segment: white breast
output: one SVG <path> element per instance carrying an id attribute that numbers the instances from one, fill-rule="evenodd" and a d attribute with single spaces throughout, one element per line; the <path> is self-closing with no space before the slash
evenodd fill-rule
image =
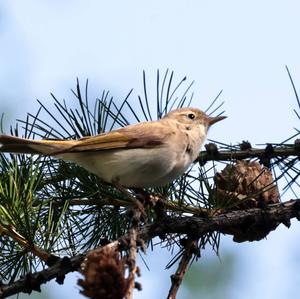
<path id="1" fill-rule="evenodd" d="M 101 178 L 105 181 L 112 183 L 117 182 L 126 187 L 138 187 L 136 188 L 163 186 L 172 181 L 184 173 L 196 158 L 206 135 L 205 129 L 202 125 L 196 130 L 181 130 L 175 135 L 173 133 L 164 146 L 153 148 L 121 149 L 100 151 L 96 152 L 68 153 L 57 157 L 74 162 L 80 165 Z M 188 146 L 192 149 L 187 151 Z"/>
<path id="2" fill-rule="evenodd" d="M 179 159 L 176 156 L 175 152 L 170 151 L 166 148 L 161 148 L 157 149 L 126 149 L 102 151 L 91 153 L 70 153 L 61 155 L 61 158 L 74 162 L 80 165 L 91 172 L 94 173 L 105 181 L 112 183 L 116 181 L 122 185 L 128 187 L 149 187 L 162 186 L 171 181 L 183 173 L 190 164 L 188 159 L 184 156 Z"/>

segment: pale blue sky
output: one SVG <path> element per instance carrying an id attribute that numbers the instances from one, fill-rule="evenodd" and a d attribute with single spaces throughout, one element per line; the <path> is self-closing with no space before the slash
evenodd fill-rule
<path id="1" fill-rule="evenodd" d="M 235 1 L 231 0 L 223 1 L 87 1 L 11 1 L 3 0 L 0 5 L 0 108 L 7 112 L 6 121 L 25 116 L 25 112 L 37 110 L 36 98 L 51 104 L 50 90 L 60 97 L 69 98 L 69 89 L 74 87 L 77 75 L 82 81 L 89 77 L 92 96 L 100 96 L 102 89 L 107 89 L 118 98 L 123 98 L 133 86 L 135 95 L 142 91 L 142 70 L 146 69 L 148 78 L 152 80 L 154 94 L 156 70 L 170 68 L 179 79 L 186 75 L 191 80 L 195 80 L 194 106 L 206 107 L 222 88 L 228 119 L 211 130 L 210 137 L 228 143 L 249 139 L 252 143 L 279 142 L 293 133 L 293 127 L 298 127 L 298 121 L 292 111 L 297 105 L 285 68 L 288 64 L 296 85 L 300 88 L 300 44 L 299 39 L 300 17 L 300 1 Z M 294 222 L 291 231 L 283 228 L 271 234 L 267 241 L 248 244 L 233 244 L 229 238 L 224 238 L 224 248 L 237 254 L 240 260 L 238 279 L 233 282 L 232 298 L 282 298 L 288 293 L 290 298 L 295 298 L 299 281 L 295 272 L 294 261 L 299 258 L 297 237 L 300 225 Z M 135 298 L 164 298 L 170 280 L 163 270 L 154 266 L 150 273 L 143 269 L 142 283 L 145 290 Z M 158 247 L 154 254 L 148 253 L 148 264 L 166 264 L 169 258 L 166 254 L 160 255 Z M 57 290 L 63 290 L 75 299 L 78 291 L 73 282 L 62 288 L 58 285 Z"/>

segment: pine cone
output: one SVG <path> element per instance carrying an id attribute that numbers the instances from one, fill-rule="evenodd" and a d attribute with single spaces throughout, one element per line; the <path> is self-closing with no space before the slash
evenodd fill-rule
<path id="1" fill-rule="evenodd" d="M 124 298 L 128 288 L 129 283 L 127 279 L 124 278 L 125 267 L 124 262 L 120 257 L 120 253 L 113 249 L 103 247 L 88 254 L 83 266 L 82 273 L 84 275 L 84 279 L 79 279 L 78 284 L 84 289 L 79 292 L 87 297 L 93 299 L 120 299 Z"/>
<path id="2" fill-rule="evenodd" d="M 219 203 L 223 202 L 226 207 L 226 203 L 230 203 L 230 206 L 234 206 L 240 208 L 256 207 L 279 202 L 280 198 L 277 186 L 274 182 L 271 171 L 267 168 L 263 166 L 256 161 L 239 160 L 234 164 L 229 164 L 220 172 L 216 174 L 214 178 L 216 186 L 217 195 Z"/>
<path id="3" fill-rule="evenodd" d="M 278 203 L 280 200 L 278 189 L 273 179 L 271 171 L 269 169 L 255 161 L 240 160 L 233 164 L 227 165 L 221 172 L 216 174 L 214 178 L 216 186 L 216 196 L 218 205 L 230 209 L 242 209 L 256 207 L 263 207 L 268 204 Z M 222 232 L 233 235 L 233 241 L 238 242 L 260 240 L 264 238 L 273 230 L 278 226 L 278 223 L 266 223 L 263 221 L 260 223 L 248 223 L 242 226 L 233 226 Z"/>

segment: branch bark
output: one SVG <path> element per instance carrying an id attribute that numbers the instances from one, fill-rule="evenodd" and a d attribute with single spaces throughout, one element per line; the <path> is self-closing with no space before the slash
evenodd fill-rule
<path id="1" fill-rule="evenodd" d="M 204 151 L 200 152 L 199 156 L 195 162 L 199 162 L 202 165 L 209 161 L 225 161 L 240 160 L 250 158 L 257 158 L 262 159 L 269 158 L 269 159 L 277 157 L 299 156 L 300 153 L 299 146 L 296 145 L 277 147 L 268 146 L 264 149 L 250 148 L 246 150 L 225 150 L 219 151 L 216 146 L 214 151 Z"/>

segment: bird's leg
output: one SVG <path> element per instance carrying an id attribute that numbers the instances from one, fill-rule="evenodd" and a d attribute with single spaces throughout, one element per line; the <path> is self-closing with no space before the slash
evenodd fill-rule
<path id="1" fill-rule="evenodd" d="M 156 206 L 157 202 L 163 200 L 162 196 L 158 194 L 154 193 L 150 193 L 144 189 L 140 188 L 132 188 L 132 189 L 136 195 L 137 198 L 144 204 L 150 205 L 152 207 Z"/>
<path id="2" fill-rule="evenodd" d="M 120 184 L 118 180 L 113 180 L 113 182 L 112 182 L 117 189 L 122 193 L 126 195 L 126 196 L 130 201 L 134 203 L 141 213 L 145 218 L 146 220 L 146 215 L 144 207 L 140 200 L 138 199 L 134 196 L 124 187 Z"/>
<path id="3" fill-rule="evenodd" d="M 148 192 L 141 188 L 131 188 L 133 192 L 134 192 L 136 196 L 143 204 L 147 203 L 151 195 Z"/>
<path id="4" fill-rule="evenodd" d="M 158 218 L 159 219 L 160 219 L 164 218 L 166 214 L 164 206 L 165 200 L 165 198 L 158 194 L 154 193 L 150 193 L 148 192 L 144 189 L 139 188 L 136 188 L 132 189 L 136 195 L 137 198 L 142 202 L 144 207 L 154 209 L 155 212 Z"/>

